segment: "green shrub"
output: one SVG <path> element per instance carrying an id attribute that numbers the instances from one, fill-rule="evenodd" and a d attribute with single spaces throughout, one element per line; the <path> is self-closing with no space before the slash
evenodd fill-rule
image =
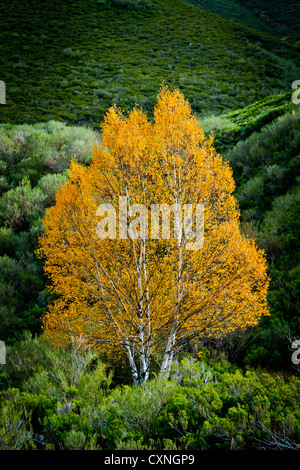
<path id="1" fill-rule="evenodd" d="M 75 158 L 82 163 L 86 163 L 90 160 L 93 141 L 97 141 L 97 133 L 85 127 L 69 127 L 64 123 L 52 120 L 34 125 L 23 124 L 25 125 L 12 126 L 0 125 L 0 149 L 2 149 L 0 160 L 0 170 L 6 173 L 16 186 L 23 179 L 29 179 L 32 185 L 35 186 L 40 178 L 44 175 L 50 172 L 55 173 L 63 173 L 70 165 L 71 158 Z M 8 184 L 9 180 L 3 184 Z"/>
<path id="2" fill-rule="evenodd" d="M 285 114 L 264 127 L 258 132 L 254 132 L 244 141 L 238 142 L 236 146 L 227 152 L 226 156 L 230 161 L 234 169 L 237 169 L 239 173 L 247 167 L 256 167 L 275 164 L 282 164 L 282 159 L 286 160 L 288 156 L 293 157 L 298 154 L 300 141 L 300 135 L 298 129 L 300 116 L 299 112 L 292 111 Z"/>
<path id="3" fill-rule="evenodd" d="M 111 374 L 106 376 L 106 368 L 103 363 L 97 360 L 97 355 L 90 351 L 84 352 L 80 352 L 75 345 L 71 350 L 59 350 L 48 348 L 45 350 L 48 366 L 46 371 L 43 366 L 23 384 L 24 390 L 33 393 L 38 394 L 45 390 L 48 395 L 61 397 L 66 396 L 72 391 L 70 387 L 74 387 L 79 390 L 89 403 L 88 397 L 91 392 L 95 392 L 95 395 L 102 390 L 108 388 L 111 383 Z M 93 396 L 91 396 L 90 400 L 93 400 Z"/>
<path id="4" fill-rule="evenodd" d="M 272 182 L 277 183 L 281 182 L 281 181 L 285 174 L 285 168 L 277 164 L 272 164 L 274 165 L 270 165 L 265 168 L 265 172 L 267 176 Z"/>
<path id="5" fill-rule="evenodd" d="M 279 449 L 296 448 L 300 441 L 300 417 L 298 403 L 300 388 L 299 378 L 250 370 L 244 372 L 224 359 L 209 357 L 209 363 L 194 360 L 185 356 L 173 369 L 170 380 L 154 379 L 137 387 L 133 386 L 117 387 L 110 390 L 111 377 L 106 375 L 105 366 L 89 353 L 80 353 L 76 348 L 72 351 L 56 351 L 43 344 L 44 362 L 37 363 L 38 351 L 42 346 L 40 340 L 27 338 L 23 343 L 26 361 L 33 359 L 33 373 L 25 373 L 25 381 L 20 383 L 22 390 L 8 389 L 0 394 L 0 442 L 3 448 L 34 448 L 74 450 L 85 449 L 159 450 L 240 449 L 273 448 Z M 7 441 L 2 441 L 7 430 Z"/>
<path id="6" fill-rule="evenodd" d="M 155 435 L 159 430 L 159 425 L 160 417 L 164 408 L 174 393 L 176 388 L 176 384 L 165 380 L 158 379 L 141 384 L 138 388 L 135 388 L 126 386 L 122 388 L 116 388 L 112 393 L 110 397 L 112 405 L 110 411 L 112 420 L 117 421 L 119 427 L 117 431 L 119 438 L 126 436 L 130 438 L 134 436 L 135 439 L 144 438 L 147 440 Z"/>
<path id="7" fill-rule="evenodd" d="M 187 387 L 200 388 L 203 384 L 207 384 L 214 381 L 214 375 L 212 370 L 203 362 L 197 362 L 192 358 L 184 357 L 180 363 L 175 363 L 172 369 L 171 374 L 171 378 L 175 380 L 180 385 Z"/>
<path id="8" fill-rule="evenodd" d="M 81 51 L 79 50 L 73 50 L 73 49 L 69 47 L 70 48 L 65 48 L 62 53 L 63 56 L 68 57 L 77 57 L 81 55 Z"/>
<path id="9" fill-rule="evenodd" d="M 34 439 L 31 423 L 31 418 L 32 414 L 28 411 L 23 406 L 18 403 L 18 390 L 11 389 L 4 393 L 0 394 L 0 450 L 27 450 L 35 448 Z"/>
<path id="10" fill-rule="evenodd" d="M 240 192 L 243 196 L 244 197 L 250 200 L 257 200 L 262 194 L 264 190 L 264 181 L 265 179 L 263 175 L 256 175 L 256 176 L 249 180 L 247 182 L 240 190 Z"/>
<path id="11" fill-rule="evenodd" d="M 285 249 L 289 248 L 295 250 L 298 248 L 297 243 L 297 224 L 298 214 L 297 216 L 300 198 L 300 191 L 298 185 L 294 190 L 287 193 L 274 199 L 271 206 L 271 210 L 266 212 L 258 234 L 258 240 L 261 247 L 265 249 L 270 259 L 278 256 Z"/>
<path id="12" fill-rule="evenodd" d="M 63 412 L 58 411 L 57 413 L 45 417 L 43 421 L 44 430 L 50 438 L 46 445 L 46 449 L 51 450 L 96 450 L 100 448 L 97 442 L 97 434 L 94 430 L 89 420 L 79 414 L 64 410 Z"/>
<path id="13" fill-rule="evenodd" d="M 48 206 L 52 205 L 55 201 L 55 196 L 57 191 L 60 187 L 64 183 L 67 181 L 67 176 L 63 174 L 49 174 L 44 176 L 39 180 L 39 181 L 37 186 L 47 198 L 45 200 L 45 205 Z"/>
<path id="14" fill-rule="evenodd" d="M 28 319 L 24 313 L 25 307 L 33 296 L 37 296 L 43 287 L 43 281 L 40 276 L 35 273 L 29 272 L 25 270 L 19 261 L 5 255 L 0 258 L 0 336 L 4 341 L 8 340 L 12 341 L 23 330 L 30 328 L 35 329 L 37 320 L 33 318 Z M 23 311 L 23 315 L 19 314 Z"/>
<path id="15" fill-rule="evenodd" d="M 25 228 L 27 228 L 31 221 L 41 216 L 43 212 L 46 196 L 39 188 L 31 188 L 31 185 L 28 179 L 24 179 L 19 186 L 8 191 L 0 199 L 0 210 L 2 222 L 7 226 L 18 232 Z"/>
<path id="16" fill-rule="evenodd" d="M 239 126 L 228 118 L 223 116 L 209 116 L 211 117 L 200 118 L 198 119 L 200 127 L 206 132 L 204 133 L 210 134 L 211 132 L 215 135 L 222 134 L 222 136 L 226 136 L 226 134 L 230 134 L 235 132 L 239 130 Z"/>
<path id="17" fill-rule="evenodd" d="M 49 363 L 46 351 L 49 346 L 47 344 L 43 339 L 43 337 L 32 337 L 32 335 L 29 331 L 25 331 L 22 336 L 18 338 L 18 342 L 13 345 L 7 345 L 6 363 L 5 368 L 3 368 L 2 384 L 0 380 L 0 388 L 11 387 L 22 388 L 23 384 L 35 373 L 41 368 L 47 369 Z"/>

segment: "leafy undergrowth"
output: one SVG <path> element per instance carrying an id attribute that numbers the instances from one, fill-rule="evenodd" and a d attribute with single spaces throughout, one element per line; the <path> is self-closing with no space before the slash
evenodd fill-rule
<path id="1" fill-rule="evenodd" d="M 145 108 L 150 114 L 159 88 L 162 82 L 168 85 L 179 87 L 197 113 L 218 113 L 239 108 L 270 95 L 290 91 L 291 83 L 299 77 L 297 62 L 298 48 L 199 9 L 180 0 L 156 0 L 152 2 L 140 2 L 141 8 L 135 10 L 129 9 L 132 2 L 90 0 L 57 2 L 53 0 L 46 2 L 34 1 L 5 2 L 1 2 L 0 31 L 0 52 L 1 80 L 5 80 L 7 93 L 6 105 L 1 107 L 1 122 L 22 123 L 34 123 L 53 119 L 76 123 L 88 123 L 97 127 L 110 105 L 114 103 L 124 109 L 130 109 L 137 103 Z"/>
<path id="2" fill-rule="evenodd" d="M 43 267 L 34 253 L 37 248 L 37 239 L 43 228 L 42 220 L 45 208 L 54 203 L 56 190 L 67 180 L 71 158 L 87 165 L 90 161 L 93 142 L 97 140 L 98 134 L 83 126 L 71 127 L 62 122 L 50 121 L 34 125 L 16 125 L 4 124 L 0 125 L 0 339 L 7 341 L 14 341 L 21 330 L 28 329 L 35 332 L 39 330 L 41 314 L 45 311 L 50 296 L 45 288 L 46 280 L 43 274 Z"/>
<path id="3" fill-rule="evenodd" d="M 29 334 L 17 346 L 8 348 L 8 360 L 6 368 L 0 369 L 0 450 L 31 449 L 60 450 L 99 449 L 213 450 L 222 449 L 236 450 L 275 449 L 298 449 L 300 444 L 300 419 L 299 404 L 300 378 L 271 374 L 261 370 L 240 370 L 221 357 L 214 359 L 204 350 L 201 360 L 185 355 L 175 362 L 169 380 L 154 377 L 148 382 L 136 387 L 129 385 L 115 385 L 113 373 L 93 352 L 80 353 L 76 348 L 66 351 L 53 350 L 41 337 L 32 339 Z"/>

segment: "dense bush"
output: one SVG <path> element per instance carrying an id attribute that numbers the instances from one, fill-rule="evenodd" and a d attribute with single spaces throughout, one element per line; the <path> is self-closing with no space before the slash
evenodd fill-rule
<path id="1" fill-rule="evenodd" d="M 67 171 L 72 157 L 85 164 L 89 163 L 93 141 L 97 141 L 97 134 L 89 129 L 82 127 L 68 127 L 65 123 L 52 121 L 40 124 L 15 126 L 0 124 L 0 202 L 0 339 L 13 342 L 23 330 L 29 329 L 33 332 L 38 332 L 40 328 L 40 317 L 45 310 L 50 297 L 46 288 L 46 280 L 43 275 L 42 264 L 36 257 L 37 239 L 43 229 L 42 219 L 46 208 L 54 203 L 56 190 L 67 180 Z"/>
<path id="2" fill-rule="evenodd" d="M 286 164 L 292 158 L 297 156 L 299 151 L 300 139 L 299 129 L 300 115 L 300 111 L 296 111 L 284 115 L 264 127 L 258 132 L 252 133 L 250 137 L 244 141 L 240 141 L 235 148 L 229 150 L 227 156 L 238 174 L 247 174 L 259 166 L 279 164 Z"/>
<path id="3" fill-rule="evenodd" d="M 263 320 L 259 328 L 241 334 L 237 333 L 231 336 L 222 345 L 227 351 L 230 358 L 240 364 L 263 365 L 273 369 L 291 369 L 290 349 L 291 337 L 299 338 L 299 280 L 298 276 L 300 260 L 299 203 L 299 135 L 299 111 L 295 109 L 276 118 L 267 124 L 258 129 L 253 128 L 250 136 L 244 140 L 239 140 L 236 145 L 229 145 L 225 156 L 230 160 L 237 186 L 236 193 L 241 211 L 242 224 L 245 233 L 256 239 L 258 246 L 266 251 L 271 281 L 268 298 L 272 316 Z M 224 117 L 218 125 L 219 141 L 230 142 L 228 135 L 233 135 L 235 131 L 229 131 L 231 122 L 239 122 L 240 129 L 248 122 L 255 120 L 248 108 L 241 113 L 231 113 L 231 117 Z M 270 111 L 276 102 L 281 109 L 281 101 L 270 100 Z M 223 119 L 230 122 L 222 127 Z M 258 119 L 261 114 L 258 106 Z"/>
<path id="4" fill-rule="evenodd" d="M 169 380 L 154 377 L 138 387 L 132 386 L 113 385 L 112 374 L 96 355 L 90 351 L 80 352 L 76 343 L 71 350 L 55 351 L 40 338 L 26 337 L 20 345 L 8 348 L 8 367 L 1 366 L 2 376 L 6 375 L 6 385 L 0 395 L 0 448 L 5 449 L 109 449 L 177 449 L 181 450 L 210 449 L 296 449 L 300 442 L 300 418 L 299 405 L 300 379 L 251 370 L 243 371 L 222 357 L 214 358 L 205 351 L 201 361 L 185 354 L 174 366 Z"/>
<path id="5" fill-rule="evenodd" d="M 0 172 L 10 186 L 14 186 L 20 183 L 24 178 L 28 178 L 34 187 L 42 176 L 49 173 L 63 173 L 69 166 L 71 158 L 75 158 L 82 163 L 87 163 L 90 159 L 92 143 L 97 139 L 97 134 L 91 130 L 82 126 L 80 127 L 68 127 L 64 122 L 48 121 L 48 122 L 32 125 L 27 124 L 15 126 L 4 124 L 0 125 L 0 143 L 1 157 Z"/>

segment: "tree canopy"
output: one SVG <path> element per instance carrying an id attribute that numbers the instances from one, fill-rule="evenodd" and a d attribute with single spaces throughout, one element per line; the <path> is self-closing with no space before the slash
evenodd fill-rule
<path id="1" fill-rule="evenodd" d="M 214 149 L 212 137 L 206 138 L 181 91 L 161 88 L 155 108 L 153 121 L 149 120 L 143 110 L 136 107 L 127 115 L 114 106 L 109 109 L 102 124 L 101 140 L 93 146 L 91 164 L 86 167 L 74 161 L 71 165 L 68 180 L 57 192 L 55 204 L 45 213 L 45 230 L 40 240 L 39 255 L 44 258 L 46 272 L 51 279 L 57 298 L 43 319 L 44 334 L 57 346 L 68 346 L 75 337 L 81 338 L 82 345 L 104 351 L 116 359 L 120 353 L 127 355 L 135 384 L 148 380 L 152 356 L 160 358 L 162 375 L 169 372 L 175 352 L 188 342 L 198 338 L 218 337 L 257 324 L 263 315 L 268 315 L 267 294 L 269 281 L 266 271 L 265 254 L 255 246 L 255 242 L 241 233 L 239 226 L 239 212 L 237 202 L 233 195 L 234 183 L 230 166 Z M 170 230 L 165 237 L 162 228 L 154 225 L 153 207 L 158 208 L 157 222 L 164 222 L 163 206 L 169 208 Z M 182 219 L 178 208 L 185 208 L 184 216 L 187 223 L 182 230 Z M 195 211 L 197 206 L 205 209 L 198 221 Z M 197 239 L 197 223 L 203 238 Z M 107 214 L 117 214 L 113 220 Z"/>

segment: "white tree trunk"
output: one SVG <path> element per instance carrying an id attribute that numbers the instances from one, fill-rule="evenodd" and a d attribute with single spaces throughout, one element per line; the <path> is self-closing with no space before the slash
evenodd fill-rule
<path id="1" fill-rule="evenodd" d="M 140 383 L 139 379 L 139 375 L 137 367 L 135 362 L 134 359 L 130 346 L 126 346 L 126 349 L 130 367 L 131 369 L 133 381 L 135 385 L 138 385 Z"/>
<path id="2" fill-rule="evenodd" d="M 172 328 L 169 336 L 161 366 L 160 374 L 164 377 L 168 377 L 171 369 L 174 354 L 174 350 L 176 341 L 176 336 L 182 296 L 182 246 L 184 241 L 182 231 L 182 220 L 181 215 L 179 218 L 179 213 L 177 210 L 175 221 L 176 226 L 177 224 L 177 234 L 178 238 L 177 242 L 178 248 L 178 263 L 177 268 L 176 291 L 176 310 Z M 177 207 L 180 202 L 176 193 L 176 201 Z"/>
<path id="3" fill-rule="evenodd" d="M 175 333 L 169 337 L 167 345 L 165 349 L 165 351 L 161 366 L 160 375 L 163 377 L 168 377 L 171 368 L 173 357 L 174 352 L 173 345 L 174 345 Z"/>

